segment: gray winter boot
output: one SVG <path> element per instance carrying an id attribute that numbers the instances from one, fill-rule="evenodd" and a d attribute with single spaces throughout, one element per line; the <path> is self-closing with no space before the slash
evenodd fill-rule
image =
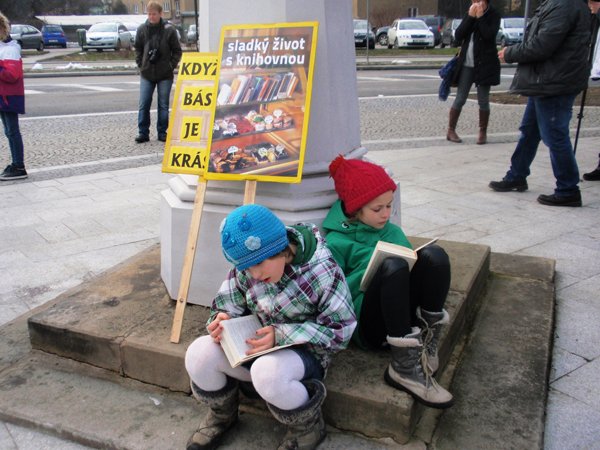
<path id="1" fill-rule="evenodd" d="M 191 381 L 192 395 L 201 402 L 209 406 L 209 411 L 202 420 L 198 428 L 188 441 L 186 450 L 203 450 L 216 448 L 224 433 L 236 423 L 238 419 L 239 396 L 238 395 L 238 384 L 237 380 L 228 377 L 226 386 L 217 391 L 204 391 Z"/>
<path id="2" fill-rule="evenodd" d="M 417 327 L 413 327 L 412 333 L 403 337 L 387 337 L 387 342 L 391 345 L 392 360 L 384 376 L 387 383 L 396 388 L 408 392 L 419 402 L 427 406 L 440 409 L 450 407 L 454 401 L 451 394 L 437 383 L 426 364 L 426 355 L 421 340 L 421 330 Z"/>
<path id="3" fill-rule="evenodd" d="M 430 312 L 417 307 L 417 316 L 423 325 L 422 332 L 422 340 L 424 344 L 427 356 L 429 368 L 432 374 L 436 373 L 439 367 L 438 348 L 439 339 L 443 326 L 449 323 L 449 315 L 445 309 L 440 312 Z"/>
<path id="4" fill-rule="evenodd" d="M 277 420 L 289 428 L 283 440 L 279 445 L 278 450 L 311 450 L 316 448 L 326 437 L 326 430 L 321 410 L 321 406 L 326 396 L 326 389 L 324 384 L 320 380 L 314 379 L 310 379 L 302 382 L 308 391 L 309 399 L 306 404 L 293 410 L 283 410 L 278 408 L 271 404 L 267 403 L 268 408 Z"/>

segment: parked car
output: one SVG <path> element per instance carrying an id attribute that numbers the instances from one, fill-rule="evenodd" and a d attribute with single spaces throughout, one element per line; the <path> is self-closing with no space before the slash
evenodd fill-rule
<path id="1" fill-rule="evenodd" d="M 131 22 L 125 22 L 123 23 L 131 35 L 132 39 L 132 43 L 135 43 L 136 36 L 138 27 L 142 24 L 139 23 Z"/>
<path id="2" fill-rule="evenodd" d="M 511 45 L 522 42 L 524 33 L 525 21 L 523 17 L 512 17 L 508 18 L 501 18 L 500 27 L 498 33 L 497 32 L 496 44 L 504 47 L 508 45 Z"/>
<path id="3" fill-rule="evenodd" d="M 382 46 L 387 46 L 388 44 L 388 36 L 387 32 L 390 27 L 388 26 L 383 26 L 385 27 L 381 27 L 376 30 L 376 42 L 380 44 Z"/>
<path id="4" fill-rule="evenodd" d="M 132 36 L 123 23 L 115 22 L 103 22 L 92 25 L 86 33 L 86 44 L 83 48 L 84 52 L 90 49 L 94 49 L 100 52 L 106 49 L 112 49 L 116 50 L 125 49 L 131 49 L 133 41 Z"/>
<path id="5" fill-rule="evenodd" d="M 196 43 L 198 39 L 197 29 L 195 24 L 191 24 L 193 25 L 190 25 L 187 31 L 187 44 Z"/>
<path id="6" fill-rule="evenodd" d="M 368 49 L 375 49 L 375 35 L 372 30 L 372 27 L 368 24 L 366 20 L 358 19 L 354 19 L 353 22 L 355 45 L 355 47 L 365 47 L 368 45 Z"/>
<path id="7" fill-rule="evenodd" d="M 434 34 L 434 41 L 436 46 L 441 43 L 441 32 L 446 19 L 445 17 L 439 16 L 428 15 L 424 16 L 417 16 L 413 18 L 419 19 L 424 21 L 428 27 L 430 31 Z"/>
<path id="8" fill-rule="evenodd" d="M 43 51 L 44 45 L 42 34 L 38 29 L 30 25 L 18 24 L 11 25 L 10 35 L 12 39 L 18 42 L 22 49 L 35 49 L 39 51 Z"/>
<path id="9" fill-rule="evenodd" d="M 67 40 L 64 31 L 60 25 L 44 25 L 41 30 L 43 41 L 45 46 L 59 46 L 63 48 L 67 48 Z"/>
<path id="10" fill-rule="evenodd" d="M 448 19 L 444 25 L 442 29 L 442 33 L 440 46 L 443 48 L 446 46 L 454 47 L 458 47 L 458 42 L 456 42 L 455 37 L 455 32 L 458 27 L 462 21 L 462 19 Z"/>
<path id="11" fill-rule="evenodd" d="M 398 19 L 393 22 L 388 31 L 388 48 L 413 47 L 433 48 L 435 43 L 433 34 L 423 20 L 415 19 Z"/>

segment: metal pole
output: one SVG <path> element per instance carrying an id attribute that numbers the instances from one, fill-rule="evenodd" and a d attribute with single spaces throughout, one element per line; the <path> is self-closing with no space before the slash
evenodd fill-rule
<path id="1" fill-rule="evenodd" d="M 369 0 L 367 0 L 366 3 L 366 16 L 367 24 L 366 45 L 366 55 L 367 65 L 369 65 L 369 49 L 370 35 L 371 29 L 370 31 L 369 12 Z"/>
<path id="2" fill-rule="evenodd" d="M 589 53 L 588 61 L 591 68 L 594 57 L 594 52 L 600 23 L 598 19 L 592 16 L 593 23 Z M 581 98 L 580 110 L 577 116 L 578 122 L 573 148 L 574 155 L 576 152 L 581 125 L 583 117 L 584 117 L 583 112 L 584 109 L 587 91 L 587 85 L 582 93 Z"/>
<path id="3" fill-rule="evenodd" d="M 196 31 L 196 40 L 195 45 L 196 43 L 196 49 L 199 50 L 199 42 L 198 44 L 199 36 L 199 26 L 198 21 L 199 17 L 198 12 L 198 2 L 201 0 L 194 0 L 195 19 Z"/>

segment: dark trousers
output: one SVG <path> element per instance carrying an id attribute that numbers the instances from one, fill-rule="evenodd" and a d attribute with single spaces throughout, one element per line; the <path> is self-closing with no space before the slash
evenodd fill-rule
<path id="1" fill-rule="evenodd" d="M 449 290 L 451 274 L 448 255 L 442 248 L 436 245 L 431 245 L 419 251 L 419 258 L 410 272 L 407 263 L 403 258 L 387 258 L 377 272 L 364 295 L 359 324 L 359 332 L 363 341 L 374 348 L 379 348 L 388 335 L 392 337 L 402 337 L 411 333 L 412 326 L 419 326 L 416 316 L 417 307 L 432 312 L 438 312 L 442 311 Z"/>

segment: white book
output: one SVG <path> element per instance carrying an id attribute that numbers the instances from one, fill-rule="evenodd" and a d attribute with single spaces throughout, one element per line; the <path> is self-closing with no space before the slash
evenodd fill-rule
<path id="1" fill-rule="evenodd" d="M 360 289 L 362 291 L 366 291 L 373 277 L 381 264 L 386 258 L 393 257 L 400 257 L 406 260 L 409 266 L 409 270 L 411 270 L 418 257 L 417 252 L 423 248 L 436 242 L 438 239 L 437 237 L 422 245 L 414 250 L 400 245 L 382 241 L 378 242 L 373 252 L 366 269 L 361 280 Z"/>
<path id="2" fill-rule="evenodd" d="M 253 315 L 248 315 L 225 320 L 219 322 L 223 329 L 221 333 L 221 345 L 232 368 L 237 366 L 256 357 L 290 346 L 295 344 L 289 344 L 281 346 L 276 346 L 266 350 L 250 355 L 245 353 L 252 348 L 245 342 L 248 339 L 257 337 L 256 332 L 258 329 L 263 328 L 257 316 Z"/>

